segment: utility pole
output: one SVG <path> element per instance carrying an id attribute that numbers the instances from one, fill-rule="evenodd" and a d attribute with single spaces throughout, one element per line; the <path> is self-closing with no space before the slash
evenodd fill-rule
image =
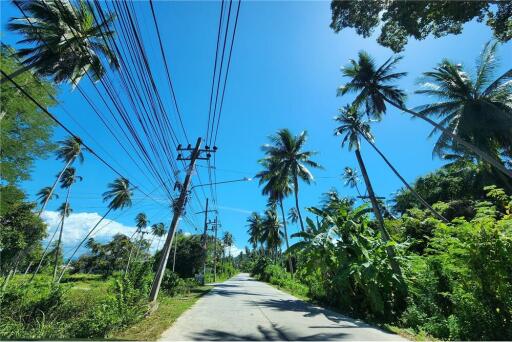
<path id="1" fill-rule="evenodd" d="M 163 248 L 158 268 L 150 292 L 149 301 L 154 304 L 153 308 L 156 308 L 156 302 L 168 260 L 178 221 L 185 206 L 192 172 L 194 168 L 196 160 L 206 160 L 210 158 L 212 151 L 207 147 L 204 149 L 200 149 L 202 139 L 198 138 L 195 146 L 193 150 L 190 144 L 184 149 L 180 144 L 177 148 L 178 152 L 183 151 L 191 151 L 190 155 L 184 158 L 180 152 L 177 158 L 179 160 L 188 160 L 190 161 L 185 179 L 175 208 L 173 208 L 173 217 L 166 238 Z M 207 152 L 206 157 L 201 157 L 201 152 Z M 217 150 L 214 146 L 213 153 Z"/>
<path id="2" fill-rule="evenodd" d="M 207 197 L 206 200 L 206 207 L 204 211 L 201 211 L 194 214 L 199 214 L 203 213 L 205 214 L 204 221 L 204 229 L 201 240 L 203 252 L 203 285 L 204 285 L 206 273 L 207 250 L 208 240 L 207 242 L 208 237 L 207 233 L 208 229 L 208 224 L 212 224 L 214 222 L 208 221 L 208 213 L 210 212 L 214 212 L 218 213 L 219 212 L 215 209 L 209 209 L 209 201 Z"/>
<path id="3" fill-rule="evenodd" d="M 206 198 L 206 208 L 204 212 L 205 213 L 204 222 L 204 230 L 202 238 L 203 242 L 202 246 L 203 250 L 203 259 L 204 257 L 203 264 L 203 282 L 202 280 L 203 286 L 205 283 L 206 271 L 207 251 L 207 240 L 208 220 L 208 208 L 209 200 L 210 199 Z"/>
<path id="4" fill-rule="evenodd" d="M 217 236 L 218 224 L 217 217 L 216 215 L 214 226 L 214 282 L 218 281 L 217 280 Z"/>
<path id="5" fill-rule="evenodd" d="M 176 236 L 176 233 L 174 238 L 175 240 L 174 252 L 173 259 L 173 263 L 172 270 L 174 273 L 175 269 L 176 256 L 177 250 L 177 244 L 178 240 Z"/>

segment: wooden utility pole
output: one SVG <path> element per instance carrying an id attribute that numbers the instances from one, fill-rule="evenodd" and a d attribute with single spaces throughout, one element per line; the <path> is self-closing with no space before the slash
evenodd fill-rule
<path id="1" fill-rule="evenodd" d="M 188 189 L 190 182 L 191 176 L 196 160 L 201 159 L 207 159 L 211 156 L 209 148 L 205 150 L 201 150 L 200 147 L 202 139 L 199 137 L 193 150 L 190 145 L 186 148 L 182 148 L 180 144 L 178 147 L 178 151 L 191 151 L 190 157 L 183 157 L 181 153 L 178 156 L 178 160 L 190 160 L 187 172 L 176 206 L 173 211 L 173 218 L 170 225 L 162 251 L 158 268 L 151 289 L 149 299 L 150 302 L 156 304 L 156 302 L 168 260 L 178 221 L 185 206 L 188 193 Z M 206 157 L 202 158 L 200 156 L 200 152 L 208 152 Z"/>

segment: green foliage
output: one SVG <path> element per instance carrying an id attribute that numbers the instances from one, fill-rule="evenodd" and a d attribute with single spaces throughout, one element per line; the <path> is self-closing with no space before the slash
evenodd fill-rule
<path id="1" fill-rule="evenodd" d="M 361 1 L 351 0 L 347 1 L 334 0 L 331 2 L 332 16 L 331 27 L 336 33 L 346 28 L 354 28 L 356 33 L 368 38 L 376 28 L 380 28 L 381 32 L 377 40 L 382 45 L 390 48 L 396 52 L 403 51 L 409 37 L 419 40 L 423 40 L 429 36 L 440 37 L 450 34 L 461 34 L 464 24 L 475 19 L 480 22 L 485 20 L 486 24 L 492 29 L 496 38 L 502 41 L 509 41 L 512 37 L 512 29 L 510 25 L 510 17 L 512 10 L 510 2 L 499 2 L 492 5 L 488 2 L 482 1 L 385 1 Z"/>
<path id="2" fill-rule="evenodd" d="M 33 211 L 35 204 L 27 202 L 22 191 L 11 185 L 6 186 L 0 186 L 0 196 L 2 200 L 0 215 L 0 270 L 4 272 L 15 264 L 18 266 L 25 266 L 29 259 L 39 254 L 41 248 L 39 243 L 46 234 L 46 226 L 42 221 Z"/>
<path id="3" fill-rule="evenodd" d="M 182 278 L 190 278 L 199 273 L 202 272 L 202 265 L 204 252 L 202 246 L 201 235 L 193 235 L 187 236 L 183 234 L 176 235 L 177 241 L 175 272 Z M 173 255 L 171 254 L 168 261 L 166 273 L 172 270 L 172 261 Z M 160 259 L 161 251 L 158 251 L 155 256 L 154 270 L 158 265 L 158 260 Z M 173 254 L 174 252 L 174 242 L 173 244 Z"/>
<path id="4" fill-rule="evenodd" d="M 164 276 L 161 285 L 162 290 L 166 292 L 171 295 L 171 296 L 175 294 L 176 289 L 178 286 L 180 278 L 177 274 L 171 271 L 167 270 L 164 274 Z"/>
<path id="5" fill-rule="evenodd" d="M 510 194 L 512 189 L 508 183 L 504 182 L 503 178 L 497 176 L 494 172 L 484 165 L 480 164 L 475 164 L 468 161 L 459 161 L 459 162 L 448 164 L 433 172 L 418 178 L 413 185 L 413 189 L 428 203 L 432 205 L 438 202 L 444 202 L 441 214 L 450 220 L 456 217 L 464 217 L 470 220 L 475 214 L 475 201 L 484 199 L 486 195 L 485 186 L 496 185 L 504 189 Z M 421 208 L 421 205 L 409 190 L 403 189 L 394 198 L 394 204 L 393 209 L 399 213 L 405 213 L 408 209 L 415 208 Z"/>
<path id="6" fill-rule="evenodd" d="M 30 174 L 35 158 L 44 158 L 56 146 L 50 141 L 55 123 L 50 118 L 42 114 L 41 110 L 30 101 L 26 100 L 10 82 L 1 83 L 0 100 L 1 111 L 0 116 L 2 127 L 0 131 L 0 157 L 1 179 L 11 184 L 30 179 Z M 56 92 L 49 82 L 42 81 L 27 71 L 15 79 L 33 97 L 46 108 L 56 104 L 53 97 Z M 12 56 L 13 50 L 1 44 L 1 60 L 2 70 L 9 73 L 21 68 L 21 64 Z"/>
<path id="7" fill-rule="evenodd" d="M 78 259 L 71 264 L 75 273 L 81 273 L 83 272 L 99 274 L 106 276 L 112 275 L 116 272 L 125 270 L 130 250 L 140 248 L 138 249 L 144 250 L 145 245 L 143 241 L 138 240 L 133 242 L 126 236 L 122 234 L 116 234 L 109 243 L 102 244 L 90 238 L 86 245 L 90 249 L 90 253 L 81 255 Z M 143 259 L 149 256 L 146 252 L 140 251 L 138 259 Z"/>
<path id="8" fill-rule="evenodd" d="M 73 276 L 66 279 L 66 283 L 56 286 L 51 285 L 50 276 L 38 276 L 32 283 L 27 283 L 25 278 L 21 278 L 15 286 L 10 286 L 0 296 L 0 322 L 0 339 L 48 339 L 105 338 L 109 332 L 128 326 L 139 320 L 147 311 L 147 299 L 152 279 L 152 275 L 147 267 L 135 267 L 125 277 L 99 281 L 91 276 Z"/>
<path id="9" fill-rule="evenodd" d="M 308 287 L 300 282 L 292 278 L 291 274 L 287 272 L 284 268 L 279 265 L 274 263 L 268 258 L 263 257 L 258 259 L 257 266 L 253 270 L 252 274 L 258 279 L 267 282 L 285 289 L 297 295 L 302 296 L 306 296 L 308 293 Z"/>
<path id="10" fill-rule="evenodd" d="M 411 258 L 409 279 L 411 291 L 410 304 L 402 319 L 404 325 L 411 326 L 437 337 L 458 340 L 506 340 L 512 338 L 512 223 L 509 213 L 511 197 L 505 198 L 502 191 L 493 187 L 489 189 L 489 202 L 480 202 L 474 219 L 467 221 L 463 219 L 454 220 L 451 225 L 438 224 L 430 241 L 426 255 Z M 501 209 L 497 209 L 500 204 L 504 205 Z"/>
<path id="11" fill-rule="evenodd" d="M 382 241 L 366 206 L 354 207 L 352 201 L 342 199 L 333 192 L 327 194 L 321 208 L 308 208 L 309 212 L 318 218 L 315 222 L 308 217 L 306 231 L 293 234 L 301 239 L 286 252 L 297 256 L 297 271 L 294 278 L 279 264 L 280 260 L 275 261 L 254 250 L 247 256 L 252 274 L 259 279 L 276 285 L 299 295 L 303 295 L 348 314 L 368 320 L 399 325 L 421 335 L 453 340 L 510 340 L 512 335 L 512 197 L 495 185 L 483 188 L 484 198 L 472 201 L 473 213 L 470 218 L 458 217 L 447 224 L 431 217 L 428 212 L 416 208 L 408 209 L 401 218 L 386 220 L 386 225 L 396 240 L 386 243 Z M 386 248 L 393 244 L 404 275 L 405 285 L 390 266 Z M 435 209 L 442 211 L 451 210 L 448 203 L 438 202 Z"/>
<path id="12" fill-rule="evenodd" d="M 113 24 L 114 15 L 106 12 L 100 24 L 95 20 L 92 8 L 87 5 L 85 1 L 81 1 L 77 4 L 69 2 L 33 0 L 18 3 L 28 17 L 24 18 L 12 18 L 7 27 L 11 31 L 19 32 L 24 38 L 19 42 L 27 44 L 17 52 L 17 56 L 24 59 L 24 66 L 35 70 L 38 75 L 52 77 L 55 83 L 69 81 L 75 85 L 88 73 L 91 78 L 96 81 L 100 79 L 106 71 L 102 64 L 108 62 L 113 69 L 118 67 L 119 63 L 114 53 L 110 50 L 107 42 L 114 34 L 111 28 Z"/>

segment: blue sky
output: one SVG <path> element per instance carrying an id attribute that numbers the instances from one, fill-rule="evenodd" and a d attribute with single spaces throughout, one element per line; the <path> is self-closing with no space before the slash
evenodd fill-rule
<path id="1" fill-rule="evenodd" d="M 288 128 L 297 133 L 306 129 L 310 135 L 306 148 L 320 152 L 315 159 L 323 166 L 324 170 L 313 170 L 316 180 L 312 186 L 302 185 L 300 197 L 302 207 L 316 205 L 323 192 L 335 186 L 343 195 L 355 195 L 352 191 L 344 187 L 340 175 L 345 166 L 357 166 L 353 154 L 340 146 L 340 139 L 333 136 L 334 123 L 332 119 L 338 108 L 350 102 L 352 97 L 336 98 L 336 88 L 344 82 L 339 71 L 360 50 L 367 50 L 380 64 L 392 54 L 391 50 L 378 45 L 373 37 L 364 39 L 349 29 L 335 35 L 330 27 L 330 2 L 290 2 L 248 1 L 242 3 L 217 144 L 217 181 L 251 177 L 260 169 L 256 161 L 263 156 L 259 146 L 267 142 L 267 136 L 282 128 Z M 214 58 L 219 7 L 219 2 L 155 1 L 155 8 L 178 100 L 188 135 L 192 141 L 205 133 Z M 398 69 L 410 74 L 398 83 L 411 96 L 406 104 L 410 107 L 426 103 L 430 99 L 412 94 L 422 72 L 429 70 L 444 58 L 461 63 L 471 70 L 482 47 L 493 35 L 484 24 L 470 23 L 465 26 L 463 34 L 421 41 L 410 40 Z M 440 166 L 442 161 L 432 157 L 433 140 L 427 138 L 431 127 L 391 108 L 382 121 L 372 126 L 377 144 L 409 182 Z M 152 176 L 137 170 L 98 120 L 79 93 L 63 85 L 59 96 L 66 109 L 82 127 L 77 125 L 61 107 L 51 109 L 59 118 L 98 152 L 147 191 L 154 191 Z M 266 201 L 261 195 L 256 181 L 221 185 L 217 186 L 219 217 L 224 230 L 232 232 L 238 247 L 247 246 L 246 219 L 250 211 L 263 211 Z M 101 215 L 106 210 L 100 196 L 115 175 L 87 153 L 85 163 L 76 167 L 85 180 L 74 187 L 71 198 L 74 212 L 87 216 Z M 171 218 L 162 193 L 158 188 L 152 195 L 154 200 L 142 199 L 141 192 L 135 192 L 133 208 L 110 215 L 116 229 L 105 228 L 102 240 L 117 231 L 131 232 L 136 214 L 143 210 L 153 223 L 162 221 L 168 224 Z M 171 107 L 163 66 L 149 13 L 149 4 L 139 1 L 136 6 L 145 46 L 152 62 L 151 67 L 167 106 Z M 377 195 L 388 197 L 402 185 L 369 146 L 363 144 L 362 152 Z M 35 163 L 32 180 L 21 184 L 31 198 L 42 187 L 50 184 L 52 178 L 62 166 L 52 158 Z M 13 45 L 20 38 L 4 31 L 8 18 L 20 15 L 10 3 L 1 1 L 2 39 Z M 186 213 L 201 228 L 203 217 L 192 213 L 203 210 L 194 198 Z M 502 73 L 512 52 L 512 44 L 508 43 L 500 48 L 502 63 L 499 69 Z M 207 181 L 205 162 L 200 162 L 197 169 L 203 182 Z M 62 139 L 66 135 L 56 128 L 54 140 Z M 57 199 L 47 209 L 52 212 L 61 204 Z M 194 228 L 183 222 L 180 228 L 194 233 Z M 291 197 L 285 204 L 287 209 L 294 205 Z M 76 231 L 85 231 L 87 224 L 82 223 Z M 198 191 L 200 201 L 204 202 L 203 191 Z M 91 89 L 84 80 L 84 88 Z M 69 247 L 76 240 L 68 240 Z M 199 182 L 195 175 L 194 184 Z"/>

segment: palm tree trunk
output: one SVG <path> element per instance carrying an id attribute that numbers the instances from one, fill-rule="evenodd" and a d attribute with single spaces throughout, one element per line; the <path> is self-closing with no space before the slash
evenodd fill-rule
<path id="1" fill-rule="evenodd" d="M 9 271 L 9 272 L 2 285 L 2 288 L 1 292 L 5 291 L 10 280 L 13 275 L 15 275 L 17 268 L 21 260 L 22 256 L 22 251 L 18 251 L 14 261 L 13 265 Z"/>
<path id="2" fill-rule="evenodd" d="M 502 163 L 491 156 L 474 145 L 466 141 L 448 130 L 434 121 L 427 117 L 421 114 L 406 108 L 391 100 L 384 96 L 383 95 L 383 99 L 390 104 L 399 109 L 423 120 L 427 122 L 436 128 L 449 136 L 455 141 L 465 147 L 469 150 L 476 154 L 484 160 L 495 167 L 499 170 L 507 175 L 512 179 L 512 170 L 507 169 Z"/>
<path id="3" fill-rule="evenodd" d="M 67 190 L 67 191 L 64 210 L 61 221 L 61 225 L 59 235 L 57 242 L 55 257 L 54 262 L 54 269 L 52 281 L 54 282 L 57 276 L 58 264 L 59 253 L 59 249 L 61 244 L 63 232 L 64 223 L 67 212 L 68 207 L 67 209 L 69 198 L 69 197 L 71 186 L 69 186 Z"/>
<path id="4" fill-rule="evenodd" d="M 283 224 L 285 239 L 286 247 L 288 251 L 289 248 L 289 243 L 288 239 L 287 226 L 285 214 L 283 204 L 282 199 L 280 199 L 279 202 L 283 220 Z M 291 257 L 292 256 L 288 255 L 288 261 L 290 272 L 293 279 L 294 273 L 293 266 Z"/>
<path id="5" fill-rule="evenodd" d="M 33 264 L 33 261 L 30 261 L 24 273 L 24 275 L 28 274 L 28 273 L 30 269 Z"/>
<path id="6" fill-rule="evenodd" d="M 45 210 L 46 206 L 51 198 L 57 184 L 60 180 L 62 176 L 65 171 L 73 161 L 76 158 L 74 157 L 69 160 L 61 171 L 58 176 L 55 180 L 52 186 L 49 194 L 45 200 L 38 214 L 38 216 L 39 218 L 44 210 Z"/>
<path id="7" fill-rule="evenodd" d="M 126 276 L 127 272 L 128 274 L 129 267 L 131 260 L 131 259 L 133 252 L 134 247 L 132 243 L 132 246 L 130 247 L 130 251 L 126 267 L 123 276 Z M 136 229 L 136 230 L 129 239 L 130 242 L 137 233 L 138 231 L 138 229 Z"/>
<path id="8" fill-rule="evenodd" d="M 384 242 L 387 242 L 391 240 L 390 236 L 386 229 L 384 224 L 384 220 L 379 206 L 364 163 L 359 149 L 356 149 L 355 152 L 364 181 L 367 188 L 368 192 L 372 205 L 373 210 L 379 226 Z M 394 250 L 392 246 L 386 247 L 386 251 L 390 260 L 390 264 L 395 274 L 397 274 L 403 282 L 402 272 L 396 258 Z"/>
<path id="9" fill-rule="evenodd" d="M 57 242 L 56 248 L 55 249 L 54 268 L 52 280 L 54 283 L 57 276 L 58 264 L 58 260 L 60 252 L 59 250 L 62 238 L 63 229 L 64 221 L 64 215 L 61 220 L 61 223 L 59 232 L 59 236 Z"/>
<path id="10" fill-rule="evenodd" d="M 59 228 L 57 228 L 52 235 L 52 236 L 48 242 L 47 245 L 35 270 L 28 282 L 31 283 L 35 276 L 39 271 L 50 247 L 53 240 Z"/>
<path id="11" fill-rule="evenodd" d="M 5 77 L 0 80 L 0 84 L 2 84 L 7 81 L 9 80 L 9 78 L 13 79 L 18 76 L 24 73 L 32 68 L 32 66 L 30 65 L 24 65 L 17 70 L 12 73 L 6 77 Z"/>
<path id="12" fill-rule="evenodd" d="M 395 174 L 407 188 L 428 210 L 432 212 L 432 214 L 440 220 L 448 223 L 449 221 L 445 218 L 433 208 L 415 191 L 401 175 L 394 167 L 385 156 L 377 147 L 372 141 L 368 139 L 365 135 L 361 134 L 365 139 L 375 150 L 382 158 L 385 162 Z"/>
<path id="13" fill-rule="evenodd" d="M 102 217 L 95 225 L 87 234 L 74 250 L 72 254 L 69 258 L 60 275 L 57 281 L 59 284 L 62 278 L 69 266 L 73 258 L 79 249 L 82 245 L 89 237 L 110 212 L 113 208 L 109 208 L 105 214 Z"/>
<path id="14" fill-rule="evenodd" d="M 300 209 L 299 204 L 298 196 L 299 188 L 298 180 L 297 175 L 294 175 L 294 187 L 295 203 L 297 212 L 299 219 L 300 224 L 302 233 L 303 232 L 305 232 L 304 225 Z"/>

